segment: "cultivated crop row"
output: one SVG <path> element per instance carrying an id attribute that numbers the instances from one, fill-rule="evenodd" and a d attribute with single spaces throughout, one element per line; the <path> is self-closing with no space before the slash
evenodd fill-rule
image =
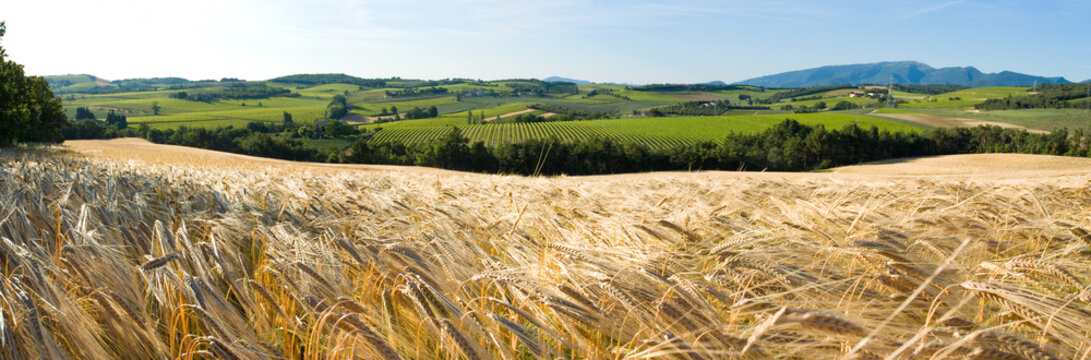
<path id="1" fill-rule="evenodd" d="M 472 142 L 482 142 L 491 147 L 512 143 L 518 143 L 533 139 L 541 140 L 555 138 L 564 142 L 578 142 L 598 138 L 608 138 L 623 143 L 633 143 L 655 148 L 667 148 L 692 142 L 692 140 L 641 134 L 624 133 L 602 127 L 592 122 L 544 122 L 538 123 L 494 124 L 474 125 L 460 127 L 462 134 Z M 433 127 L 431 128 L 396 129 L 385 129 L 378 132 L 372 139 L 373 143 L 399 142 L 408 144 L 413 143 L 424 143 L 438 140 L 450 132 L 454 127 Z"/>

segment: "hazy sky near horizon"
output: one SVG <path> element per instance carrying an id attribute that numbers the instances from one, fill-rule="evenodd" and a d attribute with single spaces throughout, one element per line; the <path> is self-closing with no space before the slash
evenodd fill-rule
<path id="1" fill-rule="evenodd" d="M 686 83 L 719 80 L 733 82 L 763 75 L 827 65 L 915 59 L 935 67 L 974 66 L 987 73 L 1008 70 L 1042 76 L 1063 76 L 1072 81 L 1091 79 L 1091 1 L 943 0 L 806 1 L 802 0 L 695 1 L 481 0 L 374 1 L 368 0 L 201 0 L 181 1 L 105 0 L 87 1 L 11 0 L 0 6 L 0 20 L 6 21 L 8 31 L 1 43 L 11 60 L 24 64 L 28 75 L 86 73 L 109 79 L 176 76 L 197 80 L 230 77 L 259 80 L 295 73 L 344 73 L 364 77 L 442 78 L 455 77 L 487 79 L 543 77 L 554 75 L 601 82 L 644 83 Z"/>

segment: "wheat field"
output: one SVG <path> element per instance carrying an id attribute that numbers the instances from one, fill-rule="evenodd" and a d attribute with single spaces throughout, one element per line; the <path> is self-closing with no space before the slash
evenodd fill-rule
<path id="1" fill-rule="evenodd" d="M 627 176 L 534 178 L 378 168 L 370 170 L 281 166 L 214 166 L 132 154 L 131 160 L 54 148 L 0 150 L 0 359 L 136 359 L 769 359 L 1091 359 L 1091 197 L 1088 178 L 988 180 L 952 177 L 720 176 L 710 173 Z"/>

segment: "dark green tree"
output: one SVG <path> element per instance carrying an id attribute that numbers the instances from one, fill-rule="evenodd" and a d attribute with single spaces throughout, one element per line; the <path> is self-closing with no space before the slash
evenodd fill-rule
<path id="1" fill-rule="evenodd" d="M 158 102 L 156 101 L 154 102 L 153 102 L 151 107 L 154 115 L 159 115 L 160 113 L 161 108 Z"/>
<path id="2" fill-rule="evenodd" d="M 293 119 L 291 114 L 289 112 L 285 111 L 283 113 L 283 123 L 286 124 L 291 124 L 293 123 Z"/>
<path id="3" fill-rule="evenodd" d="M 68 126 L 69 122 L 64 112 L 61 100 L 52 93 L 46 80 L 42 77 L 28 77 L 27 95 L 29 115 L 28 130 L 24 135 L 23 140 L 37 142 L 48 142 L 59 143 L 64 140 L 62 131 L 64 127 Z"/>
<path id="4" fill-rule="evenodd" d="M 25 76 L 22 65 L 6 60 L 6 52 L 0 46 L 0 147 L 22 141 L 44 142 L 63 142 L 62 129 L 69 124 L 62 107 L 60 99 L 55 97 L 44 78 Z M 6 31 L 6 24 L 0 21 L 0 40 Z"/>
<path id="5" fill-rule="evenodd" d="M 835 104 L 831 109 L 832 110 L 846 110 L 855 109 L 856 105 L 848 101 L 846 101 L 842 100 Z"/>
<path id="6" fill-rule="evenodd" d="M 324 126 L 323 127 L 323 131 L 326 136 L 333 137 L 341 137 L 350 135 L 356 130 L 351 126 L 343 123 L 335 120 L 336 121 L 331 121 Z"/>
<path id="7" fill-rule="evenodd" d="M 84 107 L 78 107 L 76 110 L 75 118 L 77 121 L 84 120 L 97 120 L 95 115 L 88 108 Z"/>
<path id="8" fill-rule="evenodd" d="M 331 119 L 338 119 L 342 118 L 347 115 L 349 111 L 349 107 L 347 103 L 347 98 L 342 95 L 335 95 L 331 100 L 328 106 L 327 111 L 327 117 Z"/>
<path id="9" fill-rule="evenodd" d="M 118 114 L 111 110 L 109 111 L 105 121 L 107 126 L 114 126 L 119 130 L 123 130 L 127 128 L 127 119 L 125 115 Z"/>

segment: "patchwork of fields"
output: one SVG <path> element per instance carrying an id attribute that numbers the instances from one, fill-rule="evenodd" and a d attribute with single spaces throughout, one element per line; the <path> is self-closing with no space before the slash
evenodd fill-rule
<path id="1" fill-rule="evenodd" d="M 535 84 L 521 80 L 430 85 L 412 89 L 447 88 L 445 93 L 435 95 L 399 96 L 413 80 L 391 80 L 384 87 L 376 88 L 340 83 L 314 85 L 265 83 L 291 91 L 287 95 L 260 99 L 219 99 L 211 102 L 176 99 L 177 90 L 166 90 L 108 94 L 69 95 L 64 104 L 71 117 L 77 107 L 87 107 L 101 119 L 110 110 L 126 115 L 131 126 L 146 124 L 155 129 L 170 129 L 182 126 L 198 128 L 243 127 L 250 122 L 280 123 L 287 112 L 299 125 L 325 119 L 327 106 L 333 97 L 341 94 L 348 100 L 350 115 L 345 118 L 349 123 L 369 132 L 366 136 L 373 143 L 423 143 L 442 137 L 457 127 L 472 141 L 479 141 L 491 146 L 534 139 L 556 138 L 568 142 L 597 138 L 609 138 L 620 142 L 640 144 L 659 149 L 703 141 L 717 141 L 732 133 L 755 133 L 789 118 L 808 125 L 823 125 L 831 129 L 853 124 L 866 128 L 873 126 L 889 131 L 914 131 L 943 124 L 997 124 L 1044 130 L 1087 127 L 1089 120 L 1086 112 L 1075 110 L 1013 110 L 978 112 L 972 110 L 973 106 L 988 99 L 1027 94 L 1029 87 L 972 88 L 936 95 L 917 94 L 895 91 L 894 98 L 906 101 L 896 109 L 883 109 L 879 113 L 869 114 L 864 110 L 797 114 L 777 110 L 783 107 L 814 107 L 822 101 L 828 108 L 844 100 L 860 107 L 875 105 L 878 100 L 862 97 L 849 97 L 850 89 L 839 89 L 785 98 L 769 106 L 773 110 L 728 110 L 717 116 L 631 117 L 631 113 L 692 101 L 727 101 L 732 104 L 749 105 L 746 97 L 756 100 L 784 97 L 782 89 L 738 88 L 720 90 L 698 87 L 659 91 L 637 90 L 630 86 L 607 84 L 590 84 L 571 87 L 571 93 L 528 95 L 511 90 Z M 536 104 L 579 114 L 604 114 L 607 119 L 534 123 L 481 124 L 481 120 L 520 114 L 541 115 L 547 111 L 529 109 Z M 402 119 L 410 109 L 435 107 L 439 117 L 415 120 L 395 120 L 394 108 Z M 325 149 L 352 143 L 352 139 L 332 139 L 321 143 Z M 158 105 L 158 115 L 151 109 Z"/>

